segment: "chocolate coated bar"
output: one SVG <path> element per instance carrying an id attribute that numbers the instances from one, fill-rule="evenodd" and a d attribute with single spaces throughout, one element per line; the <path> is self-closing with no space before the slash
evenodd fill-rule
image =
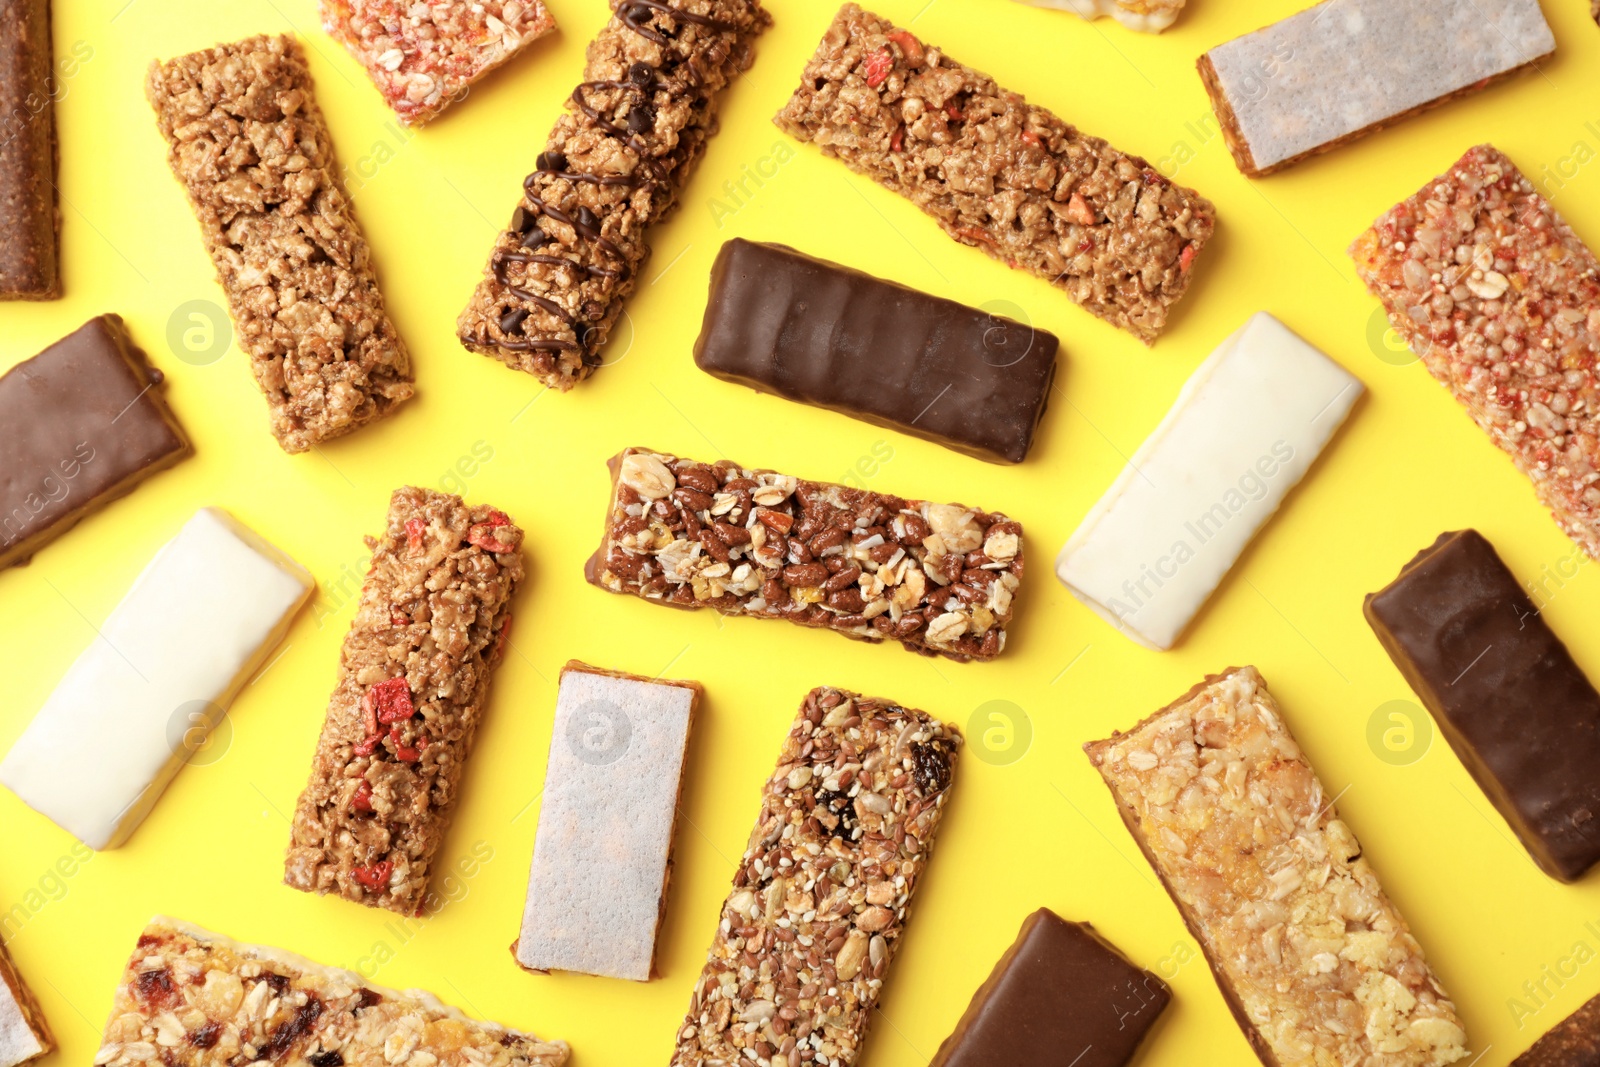
<path id="1" fill-rule="evenodd" d="M 0 299 L 51 299 L 61 295 L 58 260 L 58 209 L 55 183 L 57 148 L 53 109 L 51 17 L 50 0 L 0 0 Z"/>

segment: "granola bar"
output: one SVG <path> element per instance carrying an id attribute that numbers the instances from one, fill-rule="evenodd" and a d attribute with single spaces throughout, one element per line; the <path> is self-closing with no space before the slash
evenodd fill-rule
<path id="1" fill-rule="evenodd" d="M 1528 1049 L 1511 1062 L 1510 1067 L 1587 1067 L 1600 1062 L 1600 996 L 1592 998 L 1542 1036 Z M 1600 9 L 1600 0 L 1596 0 L 1597 9 Z"/>
<path id="2" fill-rule="evenodd" d="M 295 809 L 284 882 L 292 887 L 413 915 L 423 906 L 430 867 L 454 812 L 464 766 L 487 701 L 490 679 L 501 659 L 511 623 L 510 600 L 525 571 L 519 550 L 524 534 L 503 512 L 435 491 L 404 486 L 393 493 L 383 536 L 368 539 L 373 559 L 341 654 L 339 672 L 306 786 Z"/>
<path id="3" fill-rule="evenodd" d="M 220 1067 L 259 1062 L 331 1067 L 394 1064 L 416 1067 L 563 1067 L 571 1053 L 565 1041 L 548 1042 L 492 1022 L 475 1020 L 418 989 L 401 992 L 370 984 L 353 972 L 321 965 L 280 949 L 240 943 L 177 920 L 158 916 L 143 931 L 118 986 L 94 1067 L 140 1067 L 157 1062 L 169 1067 Z"/>
<path id="4" fill-rule="evenodd" d="M 53 107 L 51 17 L 50 0 L 8 0 L 0 10 L 0 299 L 54 299 L 61 295 L 58 259 L 59 208 L 55 181 L 58 152 Z"/>
<path id="5" fill-rule="evenodd" d="M 677 1042 L 671 1067 L 727 1067 L 748 1062 L 783 1067 L 849 1067 L 856 1062 L 891 960 L 899 948 L 913 897 L 928 862 L 949 793 L 961 734 L 921 711 L 825 686 L 808 693 L 763 792 L 763 802 Z"/>
<path id="6" fill-rule="evenodd" d="M 1600 559 L 1600 406 L 1600 261 L 1506 156 L 1488 144 L 1470 149 L 1450 170 L 1380 217 L 1350 248 L 1359 276 L 1383 303 L 1393 327 L 1495 443 L 1510 455 L 1564 530 L 1593 558 Z"/>
<path id="7" fill-rule="evenodd" d="M 1402 916 L 1388 899 L 1350 829 L 1342 822 L 1255 667 L 1243 667 L 1210 677 L 1129 731 L 1084 746 L 1117 801 L 1119 812 L 1197 939 L 1243 1032 L 1265 1067 L 1321 1067 L 1326 1064 L 1384 1064 L 1388 1067 L 1438 1067 L 1468 1056 L 1460 1021 Z"/>
<path id="8" fill-rule="evenodd" d="M 757 0 L 612 0 L 613 15 L 589 47 L 585 73 L 522 187 L 522 196 L 506 230 L 496 239 L 484 276 L 457 322 L 462 345 L 538 377 L 548 387 L 566 390 L 591 375 L 599 364 L 599 351 L 633 289 L 649 250 L 646 231 L 670 212 L 716 125 L 720 92 L 754 62 L 753 40 L 772 20 Z"/>
<path id="9" fill-rule="evenodd" d="M 386 312 L 367 243 L 342 185 L 328 129 L 313 96 L 312 79 L 299 45 L 289 36 L 256 36 L 151 65 L 146 92 L 170 146 L 169 163 L 187 193 L 228 300 L 238 337 L 269 406 L 272 432 L 285 452 L 300 452 L 385 416 L 414 393 L 409 353 Z"/>
<path id="10" fill-rule="evenodd" d="M 1466 95 L 1530 67 L 1553 54 L 1556 43 L 1537 0 L 1500 0 L 1492 5 L 1473 0 L 1327 0 L 1278 22 L 1220 45 L 1201 56 L 1197 65 L 1227 144 L 1240 170 L 1251 178 L 1268 175 Z"/>
<path id="11" fill-rule="evenodd" d="M 1054 8 L 1074 12 L 1087 21 L 1110 15 L 1127 28 L 1143 32 L 1159 33 L 1173 24 L 1184 7 L 1187 0 L 1021 0 L 1035 6 Z"/>
<path id="12" fill-rule="evenodd" d="M 913 651 L 960 660 L 993 658 L 1002 652 L 1024 563 L 1022 526 L 1006 516 L 957 505 L 915 500 L 739 466 L 729 461 L 708 464 L 632 447 L 609 461 L 614 483 L 602 544 L 586 566 L 587 579 L 601 588 L 683 608 L 710 607 L 725 614 L 781 619 L 871 641 L 894 639 Z"/>
<path id="13" fill-rule="evenodd" d="M 36 999 L 19 974 L 4 944 L 0 942 L 0 1067 L 17 1067 L 54 1051 L 55 1041 Z"/>
<path id="14" fill-rule="evenodd" d="M 1194 260 L 1215 229 L 1215 208 L 1205 197 L 1168 181 L 1146 160 L 1119 151 L 1056 117 L 883 19 L 850 2 L 841 9 L 803 73 L 799 89 L 774 119 L 779 127 L 905 197 L 936 218 L 950 237 L 1061 287 L 1076 304 L 1149 344 L 1163 331 L 1170 310 L 1188 288 Z"/>
<path id="15" fill-rule="evenodd" d="M 556 23 L 541 0 L 480 0 L 471 4 L 455 0 L 319 0 L 323 28 L 362 64 L 386 101 L 404 123 L 417 127 L 469 92 L 479 79 L 555 28 Z"/>

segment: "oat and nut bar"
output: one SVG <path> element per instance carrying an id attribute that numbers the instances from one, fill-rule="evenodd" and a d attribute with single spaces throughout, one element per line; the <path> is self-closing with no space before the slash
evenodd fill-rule
<path id="1" fill-rule="evenodd" d="M 24 562 L 93 511 L 131 491 L 145 480 L 192 454 L 193 448 L 166 402 L 162 375 L 132 338 L 119 315 L 101 315 L 0 376 L 0 569 Z"/>
<path id="2" fill-rule="evenodd" d="M 1560 525 L 1593 558 L 1600 559 L 1600 376 L 1600 261 L 1508 158 L 1488 144 L 1470 149 L 1450 170 L 1383 215 L 1351 248 L 1358 275 L 1383 303 L 1393 327 L 1495 443 L 1511 456 Z"/>
<path id="3" fill-rule="evenodd" d="M 1511 1062 L 1510 1067 L 1593 1067 L 1600 1062 L 1600 995 L 1591 999 L 1541 1037 L 1527 1050 Z"/>
<path id="4" fill-rule="evenodd" d="M 502 658 L 511 623 L 511 598 L 525 571 L 520 549 L 524 534 L 503 512 L 439 492 L 406 486 L 393 493 L 383 536 L 368 539 L 373 558 L 340 658 L 338 678 L 314 756 L 310 779 L 296 806 L 286 864 L 286 885 L 414 915 L 423 907 L 431 865 L 455 810 L 465 764 L 486 705 L 491 677 Z"/>
<path id="5" fill-rule="evenodd" d="M 536 376 L 548 387 L 566 390 L 591 375 L 600 363 L 600 350 L 634 288 L 649 251 L 646 231 L 675 207 L 681 190 L 716 126 L 721 91 L 754 63 L 754 40 L 772 21 L 758 0 L 612 0 L 612 16 L 589 47 L 584 77 L 550 135 L 505 230 L 497 238 L 482 279 L 458 321 L 458 339 L 468 348 Z"/>
<path id="6" fill-rule="evenodd" d="M 58 256 L 59 207 L 55 180 L 58 153 L 54 119 L 53 59 L 50 0 L 7 0 L 0 4 L 0 299 L 52 299 L 61 296 Z"/>
<path id="7" fill-rule="evenodd" d="M 1474 0 L 1329 0 L 1214 48 L 1200 57 L 1197 65 L 1226 142 L 1241 172 L 1259 178 L 1356 140 L 1517 73 L 1554 54 L 1555 41 L 1537 0 L 1505 0 L 1489 5 Z"/>
<path id="8" fill-rule="evenodd" d="M 725 614 L 787 620 L 870 641 L 896 640 L 912 651 L 957 659 L 991 660 L 1002 652 L 1024 563 L 1022 525 L 1004 516 L 954 504 L 937 504 L 739 466 L 726 460 L 710 464 L 632 447 L 610 460 L 614 484 L 602 544 L 586 566 L 587 579 L 601 588 L 683 608 L 711 607 Z"/>
<path id="9" fill-rule="evenodd" d="M 783 746 L 776 769 L 765 785 L 760 810 L 677 1042 L 671 1067 L 730 1067 L 748 1062 L 776 1067 L 849 1067 L 856 1063 L 890 964 L 904 934 L 910 906 L 929 859 L 949 793 L 961 734 L 919 710 L 825 686 L 809 692 Z"/>
<path id="10" fill-rule="evenodd" d="M 1405 921 L 1393 905 L 1289 730 L 1260 673 L 1248 666 L 1210 677 L 1127 732 L 1084 746 L 1110 788 L 1126 826 L 1163 882 L 1209 961 L 1221 991 L 1255 1052 L 1266 1067 L 1321 1067 L 1332 1064 L 1383 1064 L 1387 1067 L 1440 1067 L 1468 1056 L 1462 1025 Z"/>
<path id="11" fill-rule="evenodd" d="M 1087 20 L 1109 16 L 1128 28 L 1142 32 L 1159 33 L 1173 24 L 1186 4 L 1186 0 L 1021 0 L 1035 6 L 1055 8 L 1072 12 Z"/>
<path id="12" fill-rule="evenodd" d="M 406 0 L 319 0 L 322 27 L 361 63 L 389 106 L 406 125 L 417 126 L 431 120 L 452 103 L 464 97 L 485 74 L 516 56 L 535 40 L 555 29 L 555 21 L 541 0 L 479 0 L 469 3 L 451 0 L 417 3 Z"/>
<path id="13" fill-rule="evenodd" d="M 285 452 L 301 452 L 385 416 L 414 393 L 409 353 L 386 312 L 369 249 L 341 181 L 328 128 L 313 96 L 312 78 L 299 45 L 289 36 L 258 36 L 152 64 L 145 89 L 170 146 L 169 163 L 188 195 L 229 304 L 238 339 L 269 406 L 271 430 Z"/>
<path id="14" fill-rule="evenodd" d="M 23 981 L 3 943 L 0 943 L 0 1067 L 17 1067 L 54 1051 L 55 1041 L 34 995 Z"/>
<path id="15" fill-rule="evenodd" d="M 511 948 L 519 965 L 533 971 L 563 970 L 640 981 L 654 977 L 657 936 L 665 910 L 674 832 L 692 722 L 703 691 L 699 683 L 652 678 L 600 669 L 572 660 L 561 673 L 537 832 L 519 938 Z"/>
<path id="16" fill-rule="evenodd" d="M 1171 183 L 1144 159 L 1121 152 L 998 86 L 990 77 L 958 63 L 906 31 L 850 2 L 841 9 L 803 73 L 799 89 L 774 119 L 779 127 L 908 199 L 934 217 L 951 237 L 1061 287 L 1076 304 L 1149 344 L 1164 330 L 1170 310 L 1190 285 L 1193 261 L 1215 230 L 1215 206 L 1192 190 Z"/>
<path id="17" fill-rule="evenodd" d="M 352 971 L 321 965 L 280 949 L 240 943 L 178 920 L 157 916 L 143 931 L 119 983 L 94 1067 L 130 1067 L 158 1063 L 171 1067 L 224 1067 L 252 1063 L 275 1063 L 329 1067 L 383 1065 L 406 1067 L 562 1067 L 571 1055 L 567 1044 L 471 1018 L 420 990 L 398 991 L 371 984 Z"/>

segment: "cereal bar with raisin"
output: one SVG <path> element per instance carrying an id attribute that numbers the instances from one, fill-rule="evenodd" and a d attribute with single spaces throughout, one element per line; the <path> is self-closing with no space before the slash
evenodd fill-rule
<path id="1" fill-rule="evenodd" d="M 1051 282 L 1087 311 L 1151 344 L 1165 328 L 1169 312 L 1189 287 L 1193 263 L 1215 228 L 1215 207 L 1197 192 L 1171 182 L 1144 159 L 1124 153 L 1067 123 L 887 21 L 849 2 L 841 9 L 804 71 L 798 91 L 774 119 L 779 127 L 910 200 L 935 218 L 950 237 Z"/>
<path id="2" fill-rule="evenodd" d="M 54 1051 L 55 1041 L 34 995 L 21 978 L 4 944 L 0 942 L 0 1067 L 18 1067 Z"/>
<path id="3" fill-rule="evenodd" d="M 53 103 L 62 87 L 57 85 L 53 68 L 51 0 L 11 0 L 0 7 L 0 299 L 46 300 L 61 297 L 59 238 L 60 215 L 56 179 L 58 148 Z"/>
<path id="4" fill-rule="evenodd" d="M 589 47 L 586 71 L 522 187 L 522 194 L 507 228 L 497 237 L 482 279 L 457 324 L 462 345 L 538 377 L 548 387 L 565 390 L 590 376 L 600 364 L 599 350 L 616 322 L 648 256 L 647 230 L 675 207 L 682 188 L 716 126 L 721 91 L 754 63 L 753 41 L 772 21 L 758 0 L 612 0 L 613 14 Z"/>
<path id="5" fill-rule="evenodd" d="M 896 640 L 912 651 L 960 660 L 990 660 L 1002 653 L 1024 564 L 1022 525 L 1004 515 L 953 504 L 938 504 L 739 466 L 728 460 L 710 464 L 632 447 L 609 461 L 614 483 L 602 544 L 585 566 L 588 580 L 603 589 L 683 608 L 709 607 L 725 614 L 786 620 L 870 641 Z"/>
<path id="6" fill-rule="evenodd" d="M 1487 143 L 1470 149 L 1451 169 L 1379 218 L 1350 248 L 1359 276 L 1383 303 L 1393 327 L 1478 424 L 1530 480 L 1560 526 L 1594 559 L 1600 555 L 1600 261 L 1508 157 Z"/>
<path id="7" fill-rule="evenodd" d="M 503 655 L 511 623 L 510 601 L 525 572 L 520 550 L 524 534 L 503 512 L 440 492 L 406 486 L 393 493 L 383 536 L 368 541 L 373 557 L 341 655 L 338 677 L 314 757 L 309 781 L 296 806 L 284 882 L 295 888 L 414 915 L 423 910 L 431 864 L 452 818 L 466 761 L 486 705 L 491 677 Z"/>
<path id="8" fill-rule="evenodd" d="M 760 810 L 676 1044 L 671 1067 L 719 1067 L 745 1063 L 849 1067 L 856 1063 L 891 961 L 901 945 L 912 899 L 928 863 L 949 793 L 962 735 L 924 712 L 830 687 L 818 687 L 807 694 L 765 787 Z"/>
<path id="9" fill-rule="evenodd" d="M 1254 1051 L 1266 1067 L 1383 1063 L 1389 1067 L 1441 1067 L 1468 1056 L 1461 1022 L 1403 918 L 1385 893 L 1351 830 L 1342 821 L 1255 667 L 1243 667 L 1207 679 L 1127 732 L 1084 746 L 1117 801 L 1118 811 L 1208 958 L 1221 991 Z"/>
<path id="10" fill-rule="evenodd" d="M 371 984 L 354 972 L 318 964 L 281 949 L 240 943 L 178 920 L 157 916 L 142 932 L 117 989 L 94 1067 L 138 1067 L 157 1062 L 169 1067 L 224 1067 L 252 1063 L 304 1064 L 313 1067 L 443 1064 L 447 1067 L 562 1067 L 570 1057 L 569 1045 L 470 1017 L 421 990 L 398 991 Z"/>
<path id="11" fill-rule="evenodd" d="M 312 79 L 300 46 L 287 35 L 251 37 L 151 65 L 145 90 L 170 147 L 169 164 L 187 194 L 229 304 L 239 344 L 269 405 L 271 431 L 285 452 L 301 452 L 381 418 L 414 394 L 409 354 L 385 308 L 368 245 L 341 180 L 328 127 L 314 99 Z"/>

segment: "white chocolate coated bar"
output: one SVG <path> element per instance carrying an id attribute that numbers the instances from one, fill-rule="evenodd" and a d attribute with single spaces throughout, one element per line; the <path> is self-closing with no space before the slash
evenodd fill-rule
<path id="1" fill-rule="evenodd" d="M 134 831 L 180 767 L 222 717 L 234 697 L 279 642 L 315 584 L 305 569 L 220 509 L 199 510 L 145 568 L 0 765 L 0 783 L 93 849 L 116 848 Z"/>
<path id="2" fill-rule="evenodd" d="M 19 1067 L 54 1050 L 55 1043 L 31 990 L 24 984 L 3 944 L 0 944 L 0 1067 Z"/>
<path id="3" fill-rule="evenodd" d="M 1087 20 L 1110 16 L 1129 29 L 1143 32 L 1158 33 L 1171 26 L 1185 5 L 1186 0 L 1020 0 L 1034 6 L 1053 8 L 1072 12 Z"/>
<path id="4" fill-rule="evenodd" d="M 1137 642 L 1162 651 L 1172 646 L 1256 534 L 1314 462 L 1363 391 L 1362 383 L 1264 311 L 1223 342 L 1187 381 L 1170 411 L 1065 545 L 1057 560 L 1057 575 L 1074 595 Z"/>

